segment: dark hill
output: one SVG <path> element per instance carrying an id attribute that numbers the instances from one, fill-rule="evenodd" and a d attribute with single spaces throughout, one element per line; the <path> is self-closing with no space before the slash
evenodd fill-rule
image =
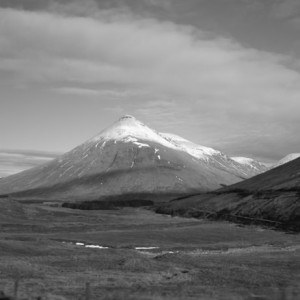
<path id="1" fill-rule="evenodd" d="M 218 190 L 214 192 L 186 197 L 161 206 L 157 208 L 157 212 L 164 213 L 198 217 L 206 217 L 214 219 L 225 219 L 242 223 L 247 223 L 262 224 L 284 229 L 288 229 L 300 231 L 300 158 L 295 160 L 254 177 L 239 183 Z"/>

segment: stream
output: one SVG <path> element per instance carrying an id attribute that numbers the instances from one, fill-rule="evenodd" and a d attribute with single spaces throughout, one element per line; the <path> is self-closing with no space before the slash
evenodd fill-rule
<path id="1" fill-rule="evenodd" d="M 269 244 L 257 246 L 239 247 L 235 247 L 226 249 L 214 250 L 200 249 L 202 248 L 195 249 L 173 250 L 164 250 L 157 246 L 148 246 L 118 247 L 107 246 L 96 244 L 92 244 L 83 242 L 63 241 L 59 241 L 63 243 L 80 247 L 95 249 L 122 249 L 126 250 L 130 249 L 135 250 L 146 255 L 153 256 L 158 256 L 166 254 L 183 254 L 195 256 L 216 255 L 234 255 L 254 253 L 279 252 L 292 252 L 300 250 L 300 245 L 284 246 L 274 246 Z"/>

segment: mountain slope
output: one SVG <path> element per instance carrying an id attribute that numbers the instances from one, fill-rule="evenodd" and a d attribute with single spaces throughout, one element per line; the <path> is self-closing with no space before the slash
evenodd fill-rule
<path id="1" fill-rule="evenodd" d="M 244 223 L 259 223 L 272 226 L 300 231 L 300 158 L 297 159 L 242 182 L 221 189 L 217 191 L 195 196 L 186 197 L 157 208 L 157 212 L 192 216 L 197 217 L 206 217 L 226 219 Z"/>
<path id="2" fill-rule="evenodd" d="M 287 163 L 279 166 L 259 175 L 239 183 L 226 188 L 222 189 L 222 191 L 229 191 L 234 189 L 238 189 L 253 192 L 269 190 L 296 189 L 300 189 L 300 157 Z"/>
<path id="3" fill-rule="evenodd" d="M 247 176 L 243 172 L 216 164 L 209 164 L 201 159 L 197 159 L 157 132 L 151 129 L 131 116 L 126 116 L 91 139 L 67 153 L 46 164 L 0 180 L 0 194 L 13 194 L 17 197 L 36 199 L 66 201 L 101 200 L 109 198 L 118 199 L 128 195 L 132 198 L 141 199 L 155 199 L 164 195 L 168 198 L 174 198 L 174 195 L 209 191 L 241 180 Z"/>
<path id="4" fill-rule="evenodd" d="M 273 165 L 272 168 L 274 168 L 289 162 L 296 159 L 300 157 L 300 153 L 292 153 L 288 155 L 283 158 Z"/>
<path id="5" fill-rule="evenodd" d="M 179 136 L 173 134 L 165 133 L 161 133 L 161 135 L 171 142 L 177 146 L 177 148 L 188 153 L 192 156 L 196 158 L 201 160 L 207 164 L 234 174 L 240 176 L 244 179 L 249 178 L 256 175 L 266 171 L 267 167 L 254 160 L 246 158 L 232 158 L 221 152 L 212 148 L 207 147 L 198 145 Z M 244 161 L 247 160 L 247 163 Z"/>
<path id="6" fill-rule="evenodd" d="M 260 162 L 251 158 L 241 157 L 231 157 L 231 159 L 243 166 L 245 173 L 253 175 L 251 177 L 262 173 L 267 171 L 269 169 L 267 166 Z"/>

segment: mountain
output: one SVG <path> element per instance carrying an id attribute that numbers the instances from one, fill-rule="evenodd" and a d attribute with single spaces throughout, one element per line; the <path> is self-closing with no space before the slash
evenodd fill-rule
<path id="1" fill-rule="evenodd" d="M 272 164 L 272 168 L 274 168 L 284 164 L 290 161 L 297 159 L 299 156 L 300 158 L 300 153 L 292 153 L 288 155 L 283 158 L 273 165 Z"/>
<path id="2" fill-rule="evenodd" d="M 252 175 L 251 177 L 267 171 L 269 168 L 264 164 L 258 161 L 251 158 L 243 157 L 231 157 L 231 159 L 240 164 L 243 166 L 246 174 L 250 174 Z"/>
<path id="3" fill-rule="evenodd" d="M 245 223 L 256 223 L 273 226 L 285 229 L 290 229 L 300 231 L 300 158 L 298 158 L 278 167 L 246 180 L 218 190 L 213 192 L 181 198 L 177 200 L 161 206 L 157 208 L 157 212 L 197 217 L 206 217 L 216 219 L 225 219 Z"/>
<path id="4" fill-rule="evenodd" d="M 49 201 L 90 201 L 105 200 L 114 201 L 141 200 L 169 199 L 189 193 L 203 192 L 216 189 L 239 181 L 250 176 L 237 163 L 215 150 L 196 150 L 205 153 L 206 158 L 196 157 L 189 154 L 191 148 L 184 147 L 173 139 L 151 129 L 131 116 L 125 116 L 99 134 L 67 153 L 45 164 L 9 177 L 0 179 L 0 194 L 8 194 L 25 199 Z"/>
<path id="5" fill-rule="evenodd" d="M 257 161 L 251 159 L 245 158 L 232 158 L 221 152 L 212 148 L 207 147 L 196 144 L 177 135 L 172 134 L 168 133 L 160 133 L 163 137 L 175 145 L 179 149 L 186 152 L 192 156 L 200 160 L 209 165 L 226 171 L 237 175 L 242 177 L 246 179 L 266 171 L 267 167 Z"/>
<path id="6" fill-rule="evenodd" d="M 225 192 L 231 191 L 236 189 L 245 191 L 253 193 L 257 192 L 270 191 L 279 191 L 300 190 L 300 157 L 287 163 L 279 166 L 268 171 L 264 173 L 225 188 L 220 190 Z"/>

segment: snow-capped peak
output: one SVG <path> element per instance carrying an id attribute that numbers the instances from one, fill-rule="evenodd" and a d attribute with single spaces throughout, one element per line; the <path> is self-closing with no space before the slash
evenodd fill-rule
<path id="1" fill-rule="evenodd" d="M 124 115 L 126 116 L 121 117 L 118 121 L 111 126 L 107 128 L 99 134 L 92 139 L 93 142 L 110 140 L 137 143 L 139 140 L 144 141 L 148 141 L 158 143 L 170 148 L 176 149 L 176 146 L 174 144 L 167 140 L 157 132 L 153 130 L 138 120 L 134 117 L 129 115 Z"/>
<path id="2" fill-rule="evenodd" d="M 165 147 L 184 152 L 195 158 L 203 161 L 207 163 L 212 162 L 223 167 L 227 164 L 230 164 L 231 159 L 221 152 L 212 148 L 199 145 L 177 135 L 168 133 L 160 133 L 150 128 L 138 120 L 134 117 L 129 115 L 125 115 L 112 125 L 87 142 L 98 147 L 104 147 L 109 140 L 114 142 L 115 145 L 117 142 L 130 143 L 135 145 L 139 148 L 150 148 L 152 143 L 160 144 Z M 241 164 L 249 166 L 255 170 L 259 167 L 254 160 L 247 158 L 236 157 L 232 159 Z M 155 147 L 155 154 L 158 150 Z"/>
<path id="3" fill-rule="evenodd" d="M 129 119 L 137 121 L 137 120 L 134 116 L 130 115 L 125 115 L 121 117 L 118 122 Z"/>
<path id="4" fill-rule="evenodd" d="M 148 141 L 157 143 L 169 148 L 185 152 L 198 159 L 208 160 L 210 156 L 216 155 L 220 155 L 221 152 L 211 148 L 195 144 L 190 141 L 183 138 L 177 135 L 168 133 L 160 133 L 150 128 L 138 120 L 134 116 L 126 115 L 122 117 L 115 123 L 90 140 L 90 141 L 98 143 L 103 141 L 104 142 L 110 140 L 119 141 L 127 143 L 132 143 L 137 145 L 140 147 L 146 147 L 150 145 L 144 143 Z"/>
<path id="5" fill-rule="evenodd" d="M 245 157 L 231 157 L 231 159 L 241 164 L 248 165 L 252 165 L 252 164 L 254 161 L 254 159 Z"/>

